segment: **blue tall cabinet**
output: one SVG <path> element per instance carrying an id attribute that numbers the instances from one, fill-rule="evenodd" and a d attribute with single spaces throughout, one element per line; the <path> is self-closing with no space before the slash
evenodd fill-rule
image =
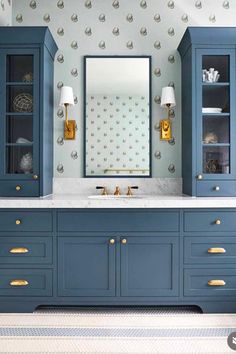
<path id="1" fill-rule="evenodd" d="M 178 48 L 182 61 L 182 161 L 183 193 L 194 196 L 236 196 L 236 99 L 236 28 L 188 27 Z"/>
<path id="2" fill-rule="evenodd" d="M 0 27 L 0 147 L 1 151 L 0 168 L 0 196 L 43 196 L 52 193 L 53 155 L 53 64 L 55 54 L 57 50 L 57 46 L 48 28 L 44 27 Z"/>

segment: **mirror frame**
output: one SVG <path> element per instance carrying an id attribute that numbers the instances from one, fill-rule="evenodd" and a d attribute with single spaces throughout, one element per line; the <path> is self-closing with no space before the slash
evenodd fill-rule
<path id="1" fill-rule="evenodd" d="M 83 139 L 83 157 L 84 155 L 83 164 L 83 177 L 86 178 L 129 178 L 127 177 L 134 178 L 152 178 L 152 80 L 151 82 L 152 74 L 152 57 L 148 55 L 86 55 L 84 56 L 83 75 L 84 84 L 83 95 L 83 105 L 84 125 L 83 132 L 84 130 Z M 86 66 L 86 60 L 93 58 L 147 58 L 149 62 L 149 175 L 137 175 L 133 174 L 123 175 L 87 175 L 86 172 L 86 131 L 87 126 L 86 119 Z"/>

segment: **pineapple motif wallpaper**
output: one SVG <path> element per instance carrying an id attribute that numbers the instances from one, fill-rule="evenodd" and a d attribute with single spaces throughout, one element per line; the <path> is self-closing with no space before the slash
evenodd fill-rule
<path id="1" fill-rule="evenodd" d="M 83 55 L 152 55 L 152 60 L 152 159 L 153 177 L 181 177 L 181 78 L 180 59 L 176 49 L 181 38 L 187 26 L 236 26 L 236 1 L 211 0 L 69 0 L 13 0 L 12 23 L 17 26 L 44 25 L 49 26 L 59 48 L 55 61 L 55 71 L 54 148 L 54 177 L 82 177 L 83 171 Z M 59 90 L 62 85 L 72 86 L 75 94 L 75 106 L 69 109 L 70 117 L 76 119 L 78 128 L 76 141 L 64 141 L 62 136 L 63 128 L 63 110 L 58 106 L 59 96 Z M 160 107 L 161 88 L 168 85 L 175 87 L 177 105 L 172 112 L 173 132 L 174 138 L 168 142 L 161 142 L 159 138 L 159 121 L 166 116 L 166 112 Z M 2 6 L 9 6 L 9 1 L 3 0 L 0 7 L 0 16 L 2 16 Z"/>
<path id="2" fill-rule="evenodd" d="M 0 26 L 7 26 L 11 25 L 12 17 L 12 0 L 0 0 Z"/>

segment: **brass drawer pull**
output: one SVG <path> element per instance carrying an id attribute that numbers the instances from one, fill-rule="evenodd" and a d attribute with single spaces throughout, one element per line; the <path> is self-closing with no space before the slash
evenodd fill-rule
<path id="1" fill-rule="evenodd" d="M 216 191 L 220 191 L 220 187 L 219 186 L 215 186 L 214 189 Z"/>
<path id="2" fill-rule="evenodd" d="M 215 224 L 218 225 L 222 224 L 221 223 L 221 221 L 222 220 L 219 219 L 215 220 Z"/>
<path id="3" fill-rule="evenodd" d="M 110 239 L 109 242 L 112 246 L 113 245 L 115 244 L 115 239 Z"/>
<path id="4" fill-rule="evenodd" d="M 29 251 L 27 248 L 23 247 L 18 247 L 14 248 L 10 249 L 10 250 L 9 252 L 13 254 L 21 254 L 28 253 Z"/>
<path id="5" fill-rule="evenodd" d="M 38 175 L 34 174 L 36 175 L 33 175 L 33 179 L 36 180 L 38 180 Z"/>
<path id="6" fill-rule="evenodd" d="M 127 245 L 127 239 L 123 239 L 122 238 L 121 243 L 125 245 L 126 243 Z"/>
<path id="7" fill-rule="evenodd" d="M 216 280 L 209 280 L 208 283 L 209 286 L 225 286 L 226 284 L 227 283 L 223 280 L 219 280 L 215 279 Z"/>
<path id="8" fill-rule="evenodd" d="M 20 191 L 21 190 L 21 186 L 19 185 L 18 185 L 15 187 L 16 191 Z"/>
<path id="9" fill-rule="evenodd" d="M 18 219 L 15 221 L 16 225 L 20 225 L 21 224 L 21 220 L 19 219 Z"/>
<path id="10" fill-rule="evenodd" d="M 10 285 L 13 286 L 27 286 L 29 284 L 27 280 L 20 279 L 17 279 L 10 281 Z"/>
<path id="11" fill-rule="evenodd" d="M 219 248 L 215 247 L 217 248 L 210 248 L 208 249 L 208 253 L 213 254 L 219 254 L 226 253 L 226 250 L 223 248 Z"/>

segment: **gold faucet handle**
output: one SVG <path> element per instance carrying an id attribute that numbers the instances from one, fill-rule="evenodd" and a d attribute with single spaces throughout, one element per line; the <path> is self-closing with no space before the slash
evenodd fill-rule
<path id="1" fill-rule="evenodd" d="M 121 193 L 120 194 L 120 190 L 119 186 L 116 186 L 114 194 L 115 196 L 119 196 Z"/>
<path id="2" fill-rule="evenodd" d="M 96 189 L 101 190 L 102 190 L 101 196 L 102 195 L 107 195 L 107 193 L 108 195 L 107 190 L 105 186 L 96 186 Z"/>
<path id="3" fill-rule="evenodd" d="M 140 187 L 136 186 L 128 186 L 127 196 L 132 196 L 133 195 L 132 191 L 133 189 L 137 189 Z"/>

